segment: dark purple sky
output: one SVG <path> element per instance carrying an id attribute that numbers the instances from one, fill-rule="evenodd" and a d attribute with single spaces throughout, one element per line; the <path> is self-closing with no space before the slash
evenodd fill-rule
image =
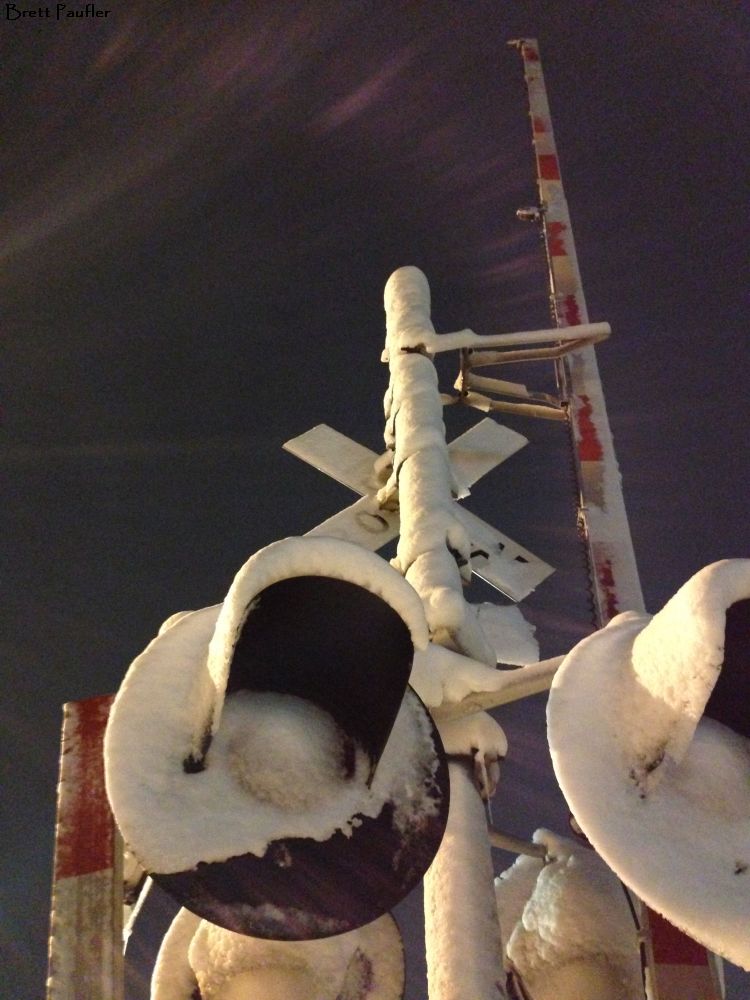
<path id="1" fill-rule="evenodd" d="M 694 570 L 718 558 L 748 555 L 746 233 L 747 24 L 735 2 L 625 3 L 367 2 L 152 4 L 111 2 L 107 19 L 69 21 L 0 19 L 0 218 L 4 423 L 0 438 L 4 558 L 5 766 L 0 992 L 17 1000 L 37 999 L 43 986 L 61 702 L 115 690 L 127 666 L 170 612 L 220 601 L 237 567 L 262 544 L 306 530 L 351 500 L 347 492 L 281 451 L 283 441 L 322 421 L 379 450 L 384 390 L 382 288 L 392 269 L 417 263 L 430 278 L 436 328 L 500 332 L 548 325 L 543 258 L 536 232 L 513 218 L 516 207 L 534 200 L 533 166 L 520 61 L 504 42 L 520 35 L 539 37 L 591 319 L 610 321 L 615 332 L 598 354 L 647 603 L 655 611 Z M 527 604 L 548 653 L 562 652 L 588 628 L 565 436 L 549 425 L 515 423 L 533 442 L 477 488 L 471 508 L 560 569 Z M 564 821 L 564 805 L 553 796 L 543 735 L 540 700 L 504 713 L 512 749 L 495 821 L 523 833 Z M 422 999 L 416 972 L 408 1000 Z"/>

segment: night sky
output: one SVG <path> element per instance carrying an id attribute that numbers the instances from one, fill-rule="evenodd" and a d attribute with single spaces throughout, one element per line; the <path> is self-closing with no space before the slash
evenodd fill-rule
<path id="1" fill-rule="evenodd" d="M 515 208 L 536 198 L 521 59 L 504 43 L 520 35 L 539 39 L 591 319 L 611 322 L 614 336 L 597 349 L 647 606 L 654 611 L 699 567 L 720 558 L 748 555 L 746 236 L 747 19 L 732 0 L 632 3 L 367 2 L 111 3 L 107 18 L 74 19 L 0 17 L 0 260 L 3 424 L 0 430 L 3 622 L 0 638 L 5 669 L 0 993 L 14 1000 L 37 1000 L 44 986 L 61 703 L 116 690 L 129 663 L 171 612 L 219 602 L 238 567 L 261 545 L 304 532 L 355 498 L 281 450 L 282 442 L 323 421 L 380 452 L 384 389 L 382 291 L 389 274 L 403 263 L 421 266 L 431 281 L 435 327 L 491 333 L 549 326 L 544 258 L 536 229 L 515 220 Z M 571 459 L 561 426 L 514 420 L 531 444 L 478 484 L 467 506 L 559 569 L 523 606 L 549 656 L 564 651 L 591 628 L 575 516 Z M 511 753 L 494 807 L 495 823 L 526 836 L 540 824 L 564 829 L 567 812 L 550 776 L 543 726 L 544 700 L 539 698 L 497 713 L 511 740 Z M 411 943 L 409 1000 L 424 1000 L 416 943 Z M 470 414 L 450 412 L 449 437 L 474 421 Z M 747 997 L 748 977 L 737 977 L 730 1000 Z M 409 939 L 418 901 L 401 918 Z M 527 373 L 531 387 L 545 387 L 542 370 Z"/>

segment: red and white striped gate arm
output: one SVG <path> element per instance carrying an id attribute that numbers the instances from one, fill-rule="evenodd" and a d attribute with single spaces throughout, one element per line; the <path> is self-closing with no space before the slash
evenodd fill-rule
<path id="1" fill-rule="evenodd" d="M 621 480 L 594 349 L 591 345 L 569 355 L 570 422 L 577 462 L 582 522 L 589 549 L 592 587 L 600 626 L 604 625 L 615 615 L 624 610 L 645 610 L 622 490 Z M 557 326 L 572 326 L 589 322 L 568 206 L 565 196 L 537 40 L 525 39 L 514 42 L 522 57 L 529 102 L 540 204 L 549 266 L 553 317 Z M 649 989 L 650 1000 L 721 1000 L 723 994 L 715 957 L 655 913 L 646 913 L 652 954 Z"/>
<path id="2" fill-rule="evenodd" d="M 582 521 L 588 543 L 592 569 L 592 584 L 600 626 L 604 625 L 617 613 L 627 610 L 644 610 L 643 599 L 622 492 L 621 478 L 615 454 L 594 347 L 588 346 L 569 355 L 569 375 L 571 430 L 577 459 Z M 522 58 L 529 99 L 538 186 L 550 272 L 551 296 L 555 324 L 561 328 L 589 322 L 567 202 L 565 196 L 537 41 L 530 39 L 517 42 Z"/>
<path id="3" fill-rule="evenodd" d="M 122 851 L 120 839 L 106 796 L 103 761 L 103 736 L 113 697 L 109 695 L 65 704 L 63 723 L 59 779 L 47 990 L 47 1000 L 121 1000 L 123 995 L 122 886 Z"/>

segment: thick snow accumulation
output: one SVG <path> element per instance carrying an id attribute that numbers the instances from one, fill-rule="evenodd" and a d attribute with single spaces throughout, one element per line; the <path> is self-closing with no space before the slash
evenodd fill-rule
<path id="1" fill-rule="evenodd" d="M 431 299 L 429 285 L 425 276 L 417 267 L 407 266 L 398 269 L 390 275 L 384 291 L 384 301 L 386 316 L 386 347 L 382 357 L 383 361 L 390 362 L 394 354 L 405 348 L 415 350 L 425 346 L 428 350 L 432 339 L 436 336 L 430 317 Z"/>
<path id="2" fill-rule="evenodd" d="M 532 838 L 547 847 L 547 864 L 536 858 L 522 857 L 496 880 L 496 893 L 506 961 L 520 976 L 534 1000 L 559 1000 L 563 997 L 574 997 L 578 1000 L 632 1000 L 643 995 L 636 928 L 619 881 L 593 851 L 545 830 L 537 830 Z"/>
<path id="3" fill-rule="evenodd" d="M 429 995 L 444 1000 L 501 997 L 502 967 L 497 940 L 497 910 L 492 887 L 492 864 L 485 810 L 475 788 L 472 773 L 461 763 L 450 760 L 451 801 L 447 828 L 439 850 L 425 877 L 425 929 Z"/>
<path id="4" fill-rule="evenodd" d="M 562 657 L 528 664 L 513 670 L 499 670 L 440 646 L 431 643 L 426 651 L 416 651 L 409 682 L 421 699 L 431 710 L 436 719 L 456 718 L 548 689 L 555 672 L 562 661 Z"/>
<path id="5" fill-rule="evenodd" d="M 725 608 L 750 593 L 750 560 L 738 560 L 709 566 L 690 581 L 654 619 L 632 613 L 619 616 L 605 629 L 580 643 L 568 656 L 555 677 L 548 706 L 548 734 L 556 774 L 569 804 L 584 832 L 607 863 L 648 904 L 701 943 L 745 968 L 750 968 L 750 824 L 750 740 L 701 715 L 723 657 Z"/>
<path id="6" fill-rule="evenodd" d="M 471 540 L 463 523 L 456 515 L 456 498 L 462 493 L 453 473 L 445 437 L 442 403 L 438 388 L 437 374 L 425 345 L 436 337 L 430 318 L 430 295 L 427 280 L 418 268 L 404 267 L 393 273 L 385 289 L 386 345 L 384 356 L 389 361 L 390 381 L 384 402 L 386 422 L 385 444 L 392 457 L 392 472 L 377 496 L 379 503 L 386 507 L 399 503 L 401 529 L 394 566 L 405 575 L 422 599 L 431 633 L 438 643 L 453 639 L 465 653 L 492 666 L 496 662 L 493 652 L 475 618 L 469 614 L 462 592 L 462 582 L 471 580 Z"/>
<path id="7" fill-rule="evenodd" d="M 162 944 L 152 979 L 152 1000 L 191 1000 L 195 987 L 200 989 L 203 1000 L 337 1000 L 345 985 L 355 984 L 347 996 L 354 1000 L 397 1000 L 402 996 L 404 977 L 403 948 L 398 930 L 392 918 L 385 916 L 355 931 L 318 941 L 290 942 L 267 941 L 236 934 L 204 921 L 185 910 L 180 910 Z"/>
<path id="8" fill-rule="evenodd" d="M 370 762 L 362 751 L 355 747 L 356 761 L 354 778 L 347 779 L 342 751 L 345 738 L 330 715 L 308 701 L 294 696 L 268 692 L 258 693 L 241 691 L 232 696 L 222 732 L 229 769 L 241 787 L 260 802 L 266 802 L 282 810 L 308 811 L 346 792 L 348 781 L 365 784 Z M 236 704 L 241 705 L 242 711 L 234 711 Z"/>
<path id="9" fill-rule="evenodd" d="M 718 677 L 723 660 L 726 609 L 737 601 L 750 596 L 750 560 L 725 560 L 706 567 L 692 577 L 635 637 L 632 650 L 632 668 L 635 679 L 632 712 L 638 714 L 640 724 L 633 734 L 633 745 L 636 757 L 649 770 L 662 754 L 679 762 L 686 750 Z M 644 778 L 647 788 L 660 771 L 657 766 Z"/>
<path id="10" fill-rule="evenodd" d="M 496 662 L 514 665 L 533 664 L 539 660 L 539 645 L 534 636 L 535 627 L 525 619 L 519 607 L 515 605 L 499 606 L 488 601 L 480 604 L 470 606 L 478 621 L 479 625 L 495 654 Z"/>
<path id="11" fill-rule="evenodd" d="M 450 465 L 435 370 L 430 360 L 419 354 L 393 355 L 391 360 L 392 408 L 386 428 L 392 424 L 393 436 L 386 434 L 386 444 L 394 450 L 392 475 L 377 496 L 381 504 L 390 503 L 397 495 L 400 512 L 401 531 L 394 564 L 413 585 L 423 599 L 429 624 L 433 631 L 443 628 L 455 631 L 463 625 L 465 606 L 461 592 L 461 577 L 454 553 L 458 555 L 464 566 L 470 566 L 470 540 L 465 529 L 454 513 L 454 498 L 458 491 Z"/>
<path id="12" fill-rule="evenodd" d="M 239 692 L 226 699 L 223 719 L 207 754 L 205 771 L 186 774 L 182 765 L 191 743 L 195 717 L 191 697 L 205 680 L 205 654 L 219 613 L 216 607 L 188 614 L 152 642 L 131 667 L 113 707 L 105 741 L 105 766 L 108 794 L 123 835 L 147 870 L 163 873 L 189 870 L 199 861 L 218 861 L 247 852 L 263 856 L 270 841 L 288 837 L 309 837 L 323 842 L 337 830 L 350 832 L 358 814 L 375 817 L 388 800 L 395 804 L 395 823 L 407 825 L 414 816 L 433 814 L 438 807 L 429 790 L 437 765 L 428 718 L 414 694 L 408 691 L 370 787 L 365 784 L 368 768 L 361 753 L 353 779 L 343 781 L 338 770 L 341 753 L 328 754 L 339 743 L 335 723 L 324 711 L 302 709 L 296 698 Z M 270 708 L 275 715 L 273 735 L 259 742 L 248 733 L 263 723 L 260 716 Z"/>
<path id="13" fill-rule="evenodd" d="M 439 645 L 431 643 L 426 650 L 415 653 L 410 680 L 410 684 L 429 708 L 433 709 L 445 704 L 458 702 L 478 688 L 484 690 L 494 684 L 499 676 L 497 670 L 484 664 Z"/>
<path id="14" fill-rule="evenodd" d="M 160 946 L 151 981 L 151 1000 L 192 1000 L 193 992 L 197 984 L 195 975 L 187 960 L 188 952 L 192 939 L 200 923 L 200 918 L 187 910 L 181 909 L 175 917 Z"/>
<path id="15" fill-rule="evenodd" d="M 162 623 L 157 634 L 160 635 L 171 627 L 187 615 L 191 613 L 190 611 L 182 611 L 173 614 Z"/>
<path id="16" fill-rule="evenodd" d="M 475 777 L 482 797 L 488 801 L 495 793 L 500 777 L 500 761 L 507 755 L 508 745 L 506 736 L 501 726 L 487 712 L 476 712 L 466 717 L 438 722 L 438 728 L 445 751 L 450 756 L 465 756 L 474 759 Z"/>

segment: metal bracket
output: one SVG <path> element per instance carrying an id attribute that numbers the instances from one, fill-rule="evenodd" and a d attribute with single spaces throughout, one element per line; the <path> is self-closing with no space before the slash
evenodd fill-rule
<path id="1" fill-rule="evenodd" d="M 470 406 L 485 412 L 508 412 L 526 416 L 563 421 L 567 420 L 568 395 L 565 380 L 559 379 L 559 361 L 570 353 L 605 339 L 610 335 L 610 326 L 604 322 L 549 330 L 481 337 L 468 331 L 448 335 L 460 348 L 460 371 L 454 386 L 459 392 L 458 397 L 451 397 L 450 402 Z M 553 361 L 558 373 L 558 385 L 562 391 L 556 396 L 542 392 L 530 391 L 525 385 L 497 378 L 474 374 L 474 370 L 483 367 L 513 364 L 531 361 Z M 491 396 L 505 397 L 497 400 Z"/>

